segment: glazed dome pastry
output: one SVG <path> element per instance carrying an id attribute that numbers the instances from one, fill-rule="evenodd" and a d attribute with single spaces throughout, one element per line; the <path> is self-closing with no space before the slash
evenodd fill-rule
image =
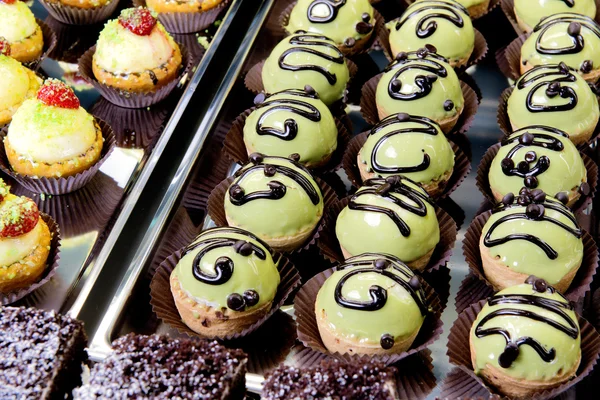
<path id="1" fill-rule="evenodd" d="M 526 32 L 530 32 L 543 18 L 556 14 L 563 13 L 573 13 L 588 16 L 586 17 L 594 18 L 596 14 L 596 7 L 595 0 L 514 0 L 514 11 L 519 27 Z"/>
<path id="2" fill-rule="evenodd" d="M 42 31 L 28 5 L 21 1 L 17 0 L 0 0 L 0 36 L 6 39 L 9 43 L 11 47 L 11 57 L 23 63 L 34 61 L 38 59 L 42 54 L 44 44 Z"/>
<path id="3" fill-rule="evenodd" d="M 393 255 L 404 262 L 413 270 L 424 270 L 440 240 L 439 224 L 432 201 L 425 191 L 415 183 L 406 178 L 394 176 L 383 179 L 370 179 L 351 198 L 349 203 L 338 215 L 335 228 L 337 238 L 345 258 L 365 253 L 377 253 Z"/>
<path id="4" fill-rule="evenodd" d="M 224 204 L 227 221 L 230 226 L 238 227 L 252 232 L 266 242 L 276 251 L 293 251 L 302 245 L 312 234 L 323 214 L 323 196 L 320 188 L 311 175 L 298 161 L 297 155 L 293 155 L 290 159 L 281 157 L 265 156 L 257 152 L 249 156 L 250 163 L 238 170 L 225 198 Z"/>
<path id="5" fill-rule="evenodd" d="M 208 337 L 220 337 L 234 333 L 238 333 L 251 326 L 270 311 L 280 280 L 279 273 L 272 257 L 272 252 L 268 245 L 252 234 L 237 228 L 223 227 L 205 230 L 184 250 L 181 258 L 170 276 L 171 290 L 178 310 L 185 324 L 194 331 Z"/>
<path id="6" fill-rule="evenodd" d="M 547 196 L 540 190 L 531 191 L 524 188 L 518 196 L 507 194 L 483 227 L 479 244 L 483 268 L 487 280 L 498 290 L 517 284 L 533 274 L 542 278 L 562 293 L 568 289 L 582 262 L 584 251 L 582 237 L 583 233 L 573 213 L 560 201 Z M 564 201 L 567 197 L 560 193 L 559 198 Z"/>
<path id="7" fill-rule="evenodd" d="M 447 60 L 435 53 L 436 49 L 432 45 L 409 53 L 401 52 L 397 54 L 395 59 L 386 69 L 378 83 L 376 93 L 376 103 L 379 117 L 383 119 L 389 115 L 401 112 L 426 117 L 433 120 L 439 124 L 444 132 L 449 132 L 455 125 L 464 107 L 464 100 L 459 79 Z"/>
<path id="8" fill-rule="evenodd" d="M 287 32 L 291 34 L 300 31 L 324 35 L 334 41 L 340 50 L 345 54 L 354 54 L 364 49 L 374 33 L 374 10 L 368 0 L 299 0 L 291 11 L 288 24 L 285 28 Z"/>
<path id="9" fill-rule="evenodd" d="M 543 19 L 535 27 L 532 33 L 524 43 L 521 49 L 521 75 L 536 65 L 556 64 L 563 62 L 580 73 L 585 80 L 591 82 L 596 82 L 600 76 L 600 27 L 592 18 L 572 13 L 560 13 Z"/>
<path id="10" fill-rule="evenodd" d="M 472 19 L 477 18 L 481 16 L 487 12 L 490 4 L 490 0 L 455 0 L 467 9 L 469 15 Z"/>
<path id="11" fill-rule="evenodd" d="M 579 152 L 566 133 L 557 129 L 541 126 L 531 126 L 520 129 L 503 140 L 502 144 L 492 162 L 489 171 L 489 182 L 494 198 L 499 202 L 507 193 L 518 193 L 522 187 L 533 189 L 539 189 L 547 193 L 555 194 L 560 192 L 568 197 L 568 205 L 572 206 L 579 199 L 581 190 L 590 190 L 587 181 L 587 171 Z"/>
<path id="12" fill-rule="evenodd" d="M 401 353 L 408 350 L 419 332 L 426 316 L 430 311 L 419 279 L 408 267 L 395 257 L 381 254 L 365 254 L 348 259 L 324 283 L 318 293 L 315 304 L 315 313 L 320 335 L 326 348 L 332 353 L 340 353 L 377 355 Z"/>
<path id="13" fill-rule="evenodd" d="M 452 174 L 454 167 L 454 153 L 450 144 L 438 125 L 433 121 L 424 117 L 412 116 L 405 113 L 400 113 L 388 116 L 372 128 L 365 143 L 357 156 L 357 164 L 363 181 L 377 177 L 387 177 L 395 175 L 402 175 L 418 183 L 432 196 L 438 196 L 442 194 Z"/>
<path id="14" fill-rule="evenodd" d="M 591 137 L 599 119 L 599 108 L 597 98 L 586 81 L 574 70 L 568 67 L 564 62 L 557 65 L 548 65 L 535 67 L 527 72 L 518 79 L 507 103 L 507 111 L 513 131 L 532 125 L 543 125 L 562 130 L 568 134 L 572 142 L 578 145 L 586 142 Z"/>
<path id="15" fill-rule="evenodd" d="M 266 155 L 286 157 L 296 152 L 300 157 L 299 162 L 309 168 L 315 168 L 325 165 L 330 159 L 338 144 L 337 138 L 338 132 L 335 120 L 327 106 L 322 102 L 312 87 L 306 86 L 304 90 L 292 89 L 286 90 L 270 95 L 258 94 L 254 101 L 256 108 L 246 119 L 244 129 L 244 140 L 248 154 L 259 152 Z"/>
<path id="16" fill-rule="evenodd" d="M 524 283 L 501 291 L 489 299 L 474 321 L 470 333 L 471 358 L 475 372 L 502 393 L 513 398 L 526 398 L 537 392 L 559 386 L 574 377 L 581 360 L 581 340 L 578 319 L 570 302 L 557 292 L 543 280 L 532 276 Z"/>
<path id="17" fill-rule="evenodd" d="M 173 12 L 190 13 L 205 12 L 218 6 L 224 1 L 222 0 L 198 0 L 180 1 L 158 0 L 146 0 L 146 4 L 149 9 L 157 13 L 169 13 Z"/>
<path id="18" fill-rule="evenodd" d="M 335 42 L 323 35 L 307 33 L 297 33 L 282 40 L 273 50 L 266 60 L 262 70 L 262 79 L 265 91 L 269 94 L 289 89 L 303 89 L 306 84 L 314 88 L 323 102 L 329 106 L 343 98 L 350 77 L 348 67 L 341 51 L 336 47 Z"/>
<path id="19" fill-rule="evenodd" d="M 417 0 L 409 6 L 400 19 L 389 24 L 391 32 L 389 37 L 391 50 L 394 57 L 399 53 L 415 51 L 429 44 L 435 46 L 438 54 L 448 59 L 451 66 L 457 67 L 466 65 L 474 48 L 475 34 L 473 26 L 467 10 L 460 4 L 452 0 Z"/>
<path id="20" fill-rule="evenodd" d="M 151 93 L 177 78 L 182 61 L 182 55 L 179 47 L 162 25 L 149 10 L 141 7 L 124 9 L 118 18 L 107 22 L 99 37 L 93 59 L 93 72 L 96 79 L 101 83 L 120 90 L 138 93 Z"/>
<path id="21" fill-rule="evenodd" d="M 48 79 L 39 91 L 36 98 L 26 100 L 14 115 L 4 142 L 7 158 L 13 170 L 23 176 L 56 178 L 72 176 L 89 168 L 100 159 L 103 145 L 103 138 L 100 126 L 95 122 L 94 117 L 81 107 L 78 99 L 72 89 L 60 81 L 53 79 Z"/>

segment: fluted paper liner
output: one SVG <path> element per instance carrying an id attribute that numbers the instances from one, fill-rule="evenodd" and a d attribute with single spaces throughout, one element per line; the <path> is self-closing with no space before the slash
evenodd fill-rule
<path id="1" fill-rule="evenodd" d="M 185 208 L 191 211 L 208 212 L 208 201 L 213 190 L 217 186 L 225 179 L 229 176 L 233 166 L 231 161 L 220 152 L 221 147 L 215 146 L 215 148 L 207 148 L 206 155 L 201 161 L 210 170 L 210 174 L 196 177 L 190 184 L 184 193 L 182 204 Z M 207 169 L 201 166 L 196 170 L 201 171 L 206 171 Z"/>
<path id="2" fill-rule="evenodd" d="M 455 311 L 459 314 L 471 305 L 483 299 L 486 299 L 494 294 L 494 289 L 476 275 L 470 272 L 462 281 L 457 293 L 455 300 Z"/>
<path id="3" fill-rule="evenodd" d="M 102 28 L 100 24 L 93 26 L 85 26 L 67 25 L 57 20 L 50 15 L 44 21 L 55 33 L 57 40 L 56 45 L 49 55 L 51 59 L 65 62 L 73 64 L 77 64 L 78 60 L 84 52 L 94 45 Z"/>
<path id="4" fill-rule="evenodd" d="M 469 15 L 472 20 L 476 20 L 486 15 L 496 7 L 500 4 L 501 0 L 490 0 L 487 9 L 486 9 L 481 12 L 474 15 Z M 414 0 L 403 0 L 409 5 L 410 5 L 416 1 Z"/>
<path id="5" fill-rule="evenodd" d="M 9 305 L 21 299 L 47 283 L 54 276 L 59 265 L 60 255 L 60 241 L 61 239 L 59 227 L 52 217 L 40 211 L 40 217 L 47 225 L 52 237 L 51 239 L 50 250 L 46 263 L 47 265 L 45 270 L 39 280 L 35 283 L 26 288 L 6 293 L 0 293 L 0 305 Z"/>
<path id="6" fill-rule="evenodd" d="M 496 394 L 492 394 L 489 390 L 468 374 L 458 367 L 454 367 L 446 376 L 442 383 L 439 398 L 445 400 L 469 400 L 473 399 L 482 400 L 501 400 L 503 397 Z"/>
<path id="7" fill-rule="evenodd" d="M 97 89 L 102 96 L 110 102 L 120 107 L 129 108 L 145 108 L 157 103 L 167 98 L 171 93 L 180 83 L 185 75 L 189 73 L 195 62 L 190 55 L 185 46 L 178 44 L 180 48 L 182 56 L 182 62 L 180 67 L 180 71 L 177 77 L 152 93 L 139 93 L 124 91 L 104 84 L 98 81 L 93 72 L 93 57 L 97 46 L 94 46 L 84 53 L 79 60 L 79 72 L 83 78 Z"/>
<path id="8" fill-rule="evenodd" d="M 42 31 L 43 37 L 43 44 L 42 53 L 39 58 L 31 62 L 23 63 L 23 65 L 34 71 L 38 71 L 42 63 L 47 56 L 52 52 L 56 45 L 57 41 L 57 37 L 54 31 L 47 24 L 40 20 L 36 18 L 36 22 L 40 27 Z"/>
<path id="9" fill-rule="evenodd" d="M 113 0 L 109 3 L 103 6 L 86 9 L 66 5 L 57 0 L 41 0 L 39 1 L 52 17 L 65 24 L 72 25 L 89 25 L 99 23 L 110 18 L 117 8 L 120 0 Z"/>
<path id="10" fill-rule="evenodd" d="M 498 393 L 489 387 L 482 378 L 475 374 L 472 364 L 470 346 L 470 330 L 479 313 L 487 301 L 483 300 L 472 305 L 461 313 L 450 330 L 448 341 L 447 354 L 451 363 L 457 366 L 471 378 L 475 380 L 492 394 Z M 591 373 L 596 364 L 600 351 L 600 335 L 589 322 L 582 317 L 578 315 L 579 321 L 581 340 L 581 362 L 576 375 L 574 378 L 553 389 L 539 391 L 527 398 L 536 399 L 548 399 L 553 398 L 564 392 L 578 383 Z M 455 382 L 453 386 L 455 387 L 455 391 L 460 391 L 460 385 Z M 465 386 L 470 385 L 466 382 Z"/>
<path id="11" fill-rule="evenodd" d="M 408 351 L 402 353 L 377 355 L 362 355 L 336 352 L 332 353 L 328 351 L 322 341 L 319 331 L 315 313 L 315 305 L 317 294 L 324 283 L 337 269 L 331 268 L 318 274 L 303 285 L 295 297 L 294 306 L 297 325 L 298 339 L 307 347 L 345 362 L 358 362 L 368 360 L 375 360 L 390 365 L 418 352 L 424 350 L 438 339 L 443 330 L 441 316 L 443 308 L 435 291 L 422 279 L 421 283 L 425 294 L 426 303 L 432 308 L 432 312 L 427 315 L 415 340 Z"/>
<path id="12" fill-rule="evenodd" d="M 81 188 L 91 181 L 103 164 L 111 154 L 115 146 L 115 137 L 111 127 L 105 122 L 98 118 L 94 118 L 101 130 L 104 141 L 100 159 L 96 163 L 86 170 L 69 177 L 51 178 L 43 177 L 37 178 L 21 175 L 13 171 L 7 158 L 4 145 L 4 140 L 7 133 L 7 128 L 1 129 L 0 134 L 0 170 L 9 175 L 20 184 L 29 190 L 35 193 L 40 193 L 58 195 L 70 193 Z"/>
<path id="13" fill-rule="evenodd" d="M 451 272 L 447 265 L 442 265 L 436 268 L 429 269 L 422 271 L 414 271 L 417 273 L 431 286 L 438 296 L 443 311 L 447 307 L 450 296 L 451 284 L 450 286 L 451 276 Z"/>
<path id="14" fill-rule="evenodd" d="M 514 39 L 509 45 L 504 48 L 500 49 L 496 52 L 496 61 L 501 71 L 506 77 L 515 81 L 521 76 L 521 48 L 529 35 L 521 35 Z"/>

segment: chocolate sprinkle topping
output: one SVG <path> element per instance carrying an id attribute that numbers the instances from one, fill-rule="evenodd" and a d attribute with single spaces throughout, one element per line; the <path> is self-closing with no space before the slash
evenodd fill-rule
<path id="1" fill-rule="evenodd" d="M 393 336 L 389 334 L 385 334 L 381 336 L 380 343 L 381 347 L 385 350 L 389 350 L 393 347 L 395 342 Z"/>

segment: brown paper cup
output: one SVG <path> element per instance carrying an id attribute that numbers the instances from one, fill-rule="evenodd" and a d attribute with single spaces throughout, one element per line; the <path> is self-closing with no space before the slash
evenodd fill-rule
<path id="1" fill-rule="evenodd" d="M 91 84 L 99 91 L 102 96 L 110 102 L 120 107 L 129 108 L 145 108 L 155 104 L 167 98 L 176 87 L 184 85 L 181 82 L 190 71 L 195 62 L 189 54 L 185 46 L 179 44 L 182 55 L 182 62 L 179 76 L 157 90 L 153 93 L 138 93 L 123 91 L 109 86 L 99 82 L 95 77 L 93 71 L 93 57 L 95 53 L 95 46 L 86 51 L 83 56 L 79 59 L 79 71 L 82 77 Z"/>
<path id="2" fill-rule="evenodd" d="M 77 64 L 78 60 L 88 49 L 94 45 L 102 28 L 102 25 L 90 26 L 85 26 L 67 25 L 62 23 L 49 15 L 44 22 L 54 31 L 57 41 L 56 45 L 49 55 L 50 58 L 58 61 L 62 61 L 73 64 Z"/>
<path id="3" fill-rule="evenodd" d="M 57 0 L 41 0 L 39 1 L 52 17 L 65 24 L 74 25 L 89 25 L 101 22 L 107 20 L 115 11 L 119 3 L 119 0 L 113 0 L 109 3 L 103 6 L 89 9 L 85 9 L 66 5 Z"/>
<path id="4" fill-rule="evenodd" d="M 37 178 L 21 175 L 13 171 L 7 158 L 4 145 L 4 139 L 7 133 L 6 127 L 0 133 L 1 142 L 0 147 L 0 170 L 9 175 L 21 185 L 35 193 L 42 193 L 56 195 L 60 195 L 73 192 L 81 188 L 91 181 L 102 165 L 109 157 L 115 147 L 115 137 L 111 127 L 105 122 L 99 118 L 95 118 L 101 130 L 104 141 L 100 160 L 88 169 L 73 176 L 57 178 Z"/>
<path id="5" fill-rule="evenodd" d="M 496 61 L 501 71 L 506 77 L 515 81 L 521 76 L 521 48 L 528 36 L 529 35 L 521 35 L 513 40 L 507 47 L 500 49 L 496 52 Z"/>
<path id="6" fill-rule="evenodd" d="M 359 362 L 363 360 L 375 360 L 390 365 L 418 352 L 424 350 L 438 339 L 443 330 L 440 316 L 443 309 L 437 295 L 431 287 L 423 280 L 422 284 L 426 297 L 426 302 L 432 307 L 433 312 L 426 316 L 425 320 L 417 336 L 410 349 L 404 353 L 366 356 L 344 353 L 330 353 L 323 343 L 319 331 L 315 313 L 315 305 L 317 294 L 327 278 L 335 272 L 337 268 L 332 268 L 320 273 L 305 283 L 295 297 L 294 306 L 297 324 L 298 339 L 307 347 L 345 362 Z"/>
<path id="7" fill-rule="evenodd" d="M 434 269 L 430 269 L 419 272 L 419 274 L 434 290 L 438 296 L 442 309 L 444 311 L 450 298 L 450 291 L 451 287 L 450 283 L 451 279 L 451 275 L 450 270 L 447 265 L 443 265 Z"/>
<path id="8" fill-rule="evenodd" d="M 208 211 L 208 201 L 213 190 L 218 185 L 232 173 L 232 162 L 220 154 L 220 148 L 215 148 L 206 151 L 207 156 L 204 164 L 205 168 L 201 166 L 196 170 L 201 171 L 206 171 L 208 167 L 211 172 L 209 176 L 198 176 L 193 180 L 184 193 L 184 197 L 182 203 L 185 208 L 192 212 L 201 212 L 206 214 Z"/>
<path id="9" fill-rule="evenodd" d="M 489 4 L 487 8 L 487 9 L 481 11 L 476 14 L 471 15 L 471 13 L 469 13 L 470 19 L 474 20 L 478 19 L 486 15 L 496 7 L 500 4 L 501 0 L 490 0 Z M 409 5 L 415 2 L 413 1 L 415 0 L 405 0 L 405 2 Z"/>
<path id="10" fill-rule="evenodd" d="M 43 37 L 43 42 L 44 42 L 41 56 L 37 59 L 33 61 L 22 64 L 35 72 L 37 72 L 45 58 L 52 52 L 56 45 L 57 41 L 57 37 L 55 33 L 47 24 L 40 20 L 36 18 L 36 22 L 40 27 L 42 31 Z"/>
<path id="11" fill-rule="evenodd" d="M 487 388 L 483 386 L 475 379 L 458 367 L 456 367 L 451 370 L 442 383 L 441 388 L 440 399 L 454 399 L 501 400 L 501 396 L 491 393 Z"/>
<path id="12" fill-rule="evenodd" d="M 485 299 L 472 305 L 460 314 L 450 330 L 448 341 L 448 347 L 447 354 L 451 363 L 457 366 L 464 372 L 492 394 L 496 394 L 473 370 L 471 359 L 470 342 L 470 330 L 479 313 L 485 304 Z M 548 399 L 553 398 L 564 392 L 578 383 L 591 373 L 597 361 L 600 351 L 600 336 L 593 326 L 579 315 L 579 322 L 581 338 L 581 362 L 576 377 L 553 389 L 540 391 L 531 396 L 532 399 Z M 461 386 L 455 383 L 454 386 L 458 388 Z"/>
<path id="13" fill-rule="evenodd" d="M 60 241 L 61 237 L 59 228 L 55 221 L 48 215 L 40 211 L 40 216 L 47 225 L 52 236 L 50 247 L 51 247 L 47 260 L 47 266 L 39 281 L 26 288 L 11 292 L 0 294 L 0 305 L 6 305 L 11 304 L 21 299 L 47 283 L 54 276 L 59 265 L 60 255 Z"/>
<path id="14" fill-rule="evenodd" d="M 461 283 L 455 301 L 455 308 L 457 313 L 459 314 L 471 305 L 481 300 L 486 299 L 494 294 L 494 289 L 483 281 L 476 275 L 469 273 Z"/>

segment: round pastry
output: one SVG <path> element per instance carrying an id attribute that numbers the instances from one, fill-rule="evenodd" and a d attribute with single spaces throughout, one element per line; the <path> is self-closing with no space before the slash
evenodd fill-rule
<path id="1" fill-rule="evenodd" d="M 600 27 L 592 18 L 572 13 L 561 13 L 544 18 L 534 29 L 521 48 L 521 59 L 520 68 L 522 74 L 538 65 L 556 64 L 563 62 L 580 73 L 585 80 L 591 82 L 596 82 L 600 76 Z"/>
<path id="2" fill-rule="evenodd" d="M 377 86 L 376 95 L 376 102 L 379 118 L 383 119 L 389 115 L 401 112 L 430 118 L 439 124 L 444 132 L 448 132 L 454 127 L 464 108 L 464 100 L 459 79 L 447 60 L 435 53 L 435 48 L 429 46 L 413 52 L 401 52 L 397 54 L 395 59 L 385 70 Z"/>
<path id="3" fill-rule="evenodd" d="M 348 68 L 343 55 L 332 40 L 322 35 L 306 33 L 297 33 L 282 40 L 273 50 L 266 60 L 262 70 L 262 79 L 265 91 L 269 94 L 289 89 L 301 89 L 308 85 L 314 88 L 323 102 L 329 106 L 343 98 L 350 77 Z"/>
<path id="4" fill-rule="evenodd" d="M 557 292 L 543 280 L 533 276 L 529 278 L 525 284 L 516 285 L 501 291 L 489 299 L 478 315 L 472 326 L 469 337 L 473 370 L 503 394 L 513 398 L 527 398 L 535 393 L 561 385 L 575 376 L 581 359 L 581 342 L 578 318 L 570 302 Z"/>
<path id="5" fill-rule="evenodd" d="M 338 132 L 336 123 L 329 109 L 320 99 L 312 87 L 306 86 L 304 90 L 290 89 L 270 95 L 258 94 L 254 101 L 256 108 L 246 119 L 244 129 L 244 140 L 248 154 L 258 152 L 268 155 L 286 157 L 296 152 L 300 157 L 299 162 L 309 168 L 315 168 L 325 165 L 330 159 L 338 145 L 337 140 Z"/>
<path id="6" fill-rule="evenodd" d="M 531 32 L 541 19 L 555 14 L 568 12 L 588 16 L 586 17 L 594 18 L 596 14 L 596 7 L 595 0 L 514 0 L 514 11 L 519 27 L 526 32 Z"/>
<path id="7" fill-rule="evenodd" d="M 518 79 L 507 103 L 507 111 L 513 131 L 532 125 L 541 125 L 559 129 L 567 133 L 573 143 L 577 145 L 584 143 L 591 137 L 596 126 L 600 115 L 597 97 L 583 78 L 562 62 L 556 65 L 537 66 L 527 72 Z"/>
<path id="8" fill-rule="evenodd" d="M 364 49 L 374 33 L 374 10 L 368 0 L 299 0 L 290 13 L 288 24 L 284 29 L 291 34 L 301 31 L 324 35 L 334 41 L 340 50 L 347 55 L 354 54 Z"/>
<path id="9" fill-rule="evenodd" d="M 363 181 L 377 177 L 386 177 L 396 175 L 402 175 L 421 185 L 430 196 L 437 196 L 442 194 L 452 174 L 454 167 L 454 153 L 450 144 L 438 125 L 433 121 L 424 117 L 412 116 L 405 113 L 400 113 L 386 117 L 372 128 L 365 143 L 359 152 L 357 158 L 357 164 Z"/>
<path id="10" fill-rule="evenodd" d="M 5 54 L 10 54 L 10 47 L 6 46 L 2 47 L 2 40 L 0 37 L 0 75 L 3 79 L 0 79 L 0 126 L 7 124 L 11 121 L 13 115 L 25 100 L 35 96 L 42 82 L 42 81 L 34 72 L 23 66 L 19 62 Z"/>
<path id="11" fill-rule="evenodd" d="M 467 9 L 469 15 L 472 19 L 477 18 L 485 14 L 488 10 L 490 4 L 490 0 L 455 0 Z"/>
<path id="12" fill-rule="evenodd" d="M 516 198 L 512 193 L 507 194 L 483 227 L 479 245 L 484 273 L 488 281 L 498 290 L 523 282 L 530 274 L 544 279 L 562 293 L 568 289 L 582 262 L 584 250 L 582 232 L 573 213 L 560 201 L 546 196 L 542 191 L 537 189 L 532 191 L 524 188 Z M 566 202 L 566 196 L 562 194 L 557 197 Z"/>
<path id="13" fill-rule="evenodd" d="M 160 0 L 146 0 L 147 7 L 154 12 L 159 13 L 170 13 L 174 12 L 189 13 L 203 13 L 218 6 L 225 0 L 196 0 L 182 1 Z"/>
<path id="14" fill-rule="evenodd" d="M 92 65 L 95 78 L 101 83 L 114 88 L 130 92 L 141 93 L 151 93 L 177 78 L 182 61 L 182 55 L 179 47 L 162 25 L 149 10 L 141 7 L 124 9 L 118 18 L 107 22 L 98 39 Z"/>
<path id="15" fill-rule="evenodd" d="M 365 253 L 378 253 L 394 255 L 414 270 L 423 270 L 427 265 L 440 239 L 439 224 L 432 201 L 425 191 L 415 183 L 406 178 L 398 176 L 392 176 L 385 179 L 369 179 L 351 198 L 349 203 L 338 216 L 335 229 L 337 238 L 345 258 Z"/>
<path id="16" fill-rule="evenodd" d="M 516 131 L 502 141 L 502 145 L 493 160 L 489 170 L 489 182 L 494 198 L 499 202 L 507 193 L 518 193 L 522 187 L 533 189 L 537 188 L 547 193 L 555 194 L 561 192 L 569 197 L 568 205 L 572 206 L 580 197 L 580 188 L 582 184 L 587 185 L 587 171 L 579 152 L 566 133 L 557 129 L 541 126 L 530 126 Z"/>
<path id="17" fill-rule="evenodd" d="M 456 67 L 466 65 L 474 48 L 475 34 L 473 26 L 467 10 L 460 4 L 452 0 L 417 0 L 409 6 L 399 20 L 390 24 L 391 31 L 389 38 L 393 56 L 401 52 L 415 51 L 428 45 L 434 45 L 439 54 L 448 59 L 451 66 Z"/>
<path id="18" fill-rule="evenodd" d="M 17 0 L 0 0 L 0 36 L 6 39 L 9 43 L 11 47 L 11 56 L 17 60 L 24 63 L 37 60 L 42 54 L 44 44 L 42 31 L 29 7 L 24 2 Z"/>
<path id="19" fill-rule="evenodd" d="M 99 8 L 104 6 L 108 4 L 112 1 L 119 1 L 117 0 L 46 0 L 47 2 L 52 3 L 57 3 L 65 6 L 77 8 L 82 9 L 90 9 Z"/>
<path id="20" fill-rule="evenodd" d="M 312 177 L 309 171 L 299 164 L 297 155 L 292 155 L 290 159 L 281 157 L 265 156 L 258 153 L 249 155 L 250 163 L 236 172 L 236 178 L 229 188 L 224 200 L 225 214 L 229 225 L 245 229 L 252 232 L 266 242 L 277 251 L 292 251 L 298 248 L 310 237 L 323 215 L 323 197 L 319 186 Z"/>
<path id="21" fill-rule="evenodd" d="M 419 278 L 402 261 L 390 255 L 370 253 L 347 259 L 324 283 L 318 293 L 315 304 L 315 313 L 319 332 L 325 346 L 331 353 L 376 355 L 402 353 L 408 350 L 419 332 L 429 310 Z"/>
<path id="22" fill-rule="evenodd" d="M 81 107 L 78 99 L 72 89 L 60 81 L 49 78 L 39 90 L 37 98 L 25 100 L 14 115 L 4 142 L 7 158 L 13 170 L 20 175 L 35 177 L 50 177 L 55 178 L 72 176 L 89 168 L 100 159 L 103 145 L 103 138 L 101 129 L 92 116 Z"/>
<path id="23" fill-rule="evenodd" d="M 175 303 L 183 321 L 193 331 L 208 337 L 220 337 L 240 332 L 251 326 L 270 311 L 280 280 L 279 272 L 272 258 L 272 252 L 268 245 L 252 234 L 237 228 L 223 227 L 206 230 L 184 249 L 182 257 L 170 276 L 170 284 Z"/>

